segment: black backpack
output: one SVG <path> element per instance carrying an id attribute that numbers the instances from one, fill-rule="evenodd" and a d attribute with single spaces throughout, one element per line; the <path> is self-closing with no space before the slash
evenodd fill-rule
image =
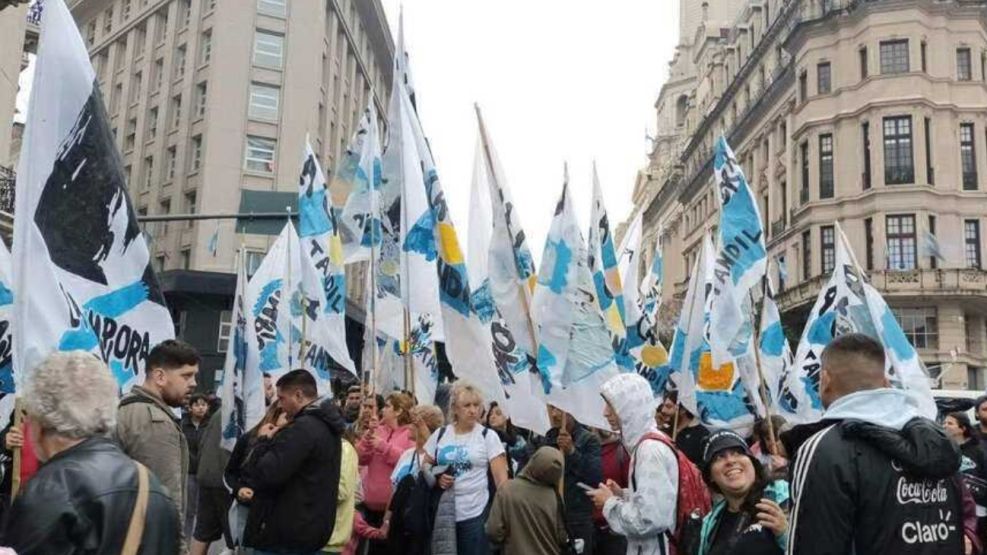
<path id="1" fill-rule="evenodd" d="M 391 552 L 413 555 L 427 554 L 434 522 L 434 517 L 441 492 L 433 489 L 426 480 L 421 471 L 403 476 L 394 489 L 390 503 L 391 517 L 387 540 Z M 420 456 L 415 452 L 415 458 Z"/>

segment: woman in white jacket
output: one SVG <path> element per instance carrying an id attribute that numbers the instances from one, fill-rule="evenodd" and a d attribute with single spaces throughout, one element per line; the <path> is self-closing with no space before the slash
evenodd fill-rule
<path id="1" fill-rule="evenodd" d="M 660 441 L 644 438 L 649 433 L 660 434 L 654 419 L 656 404 L 647 381 L 637 374 L 620 374 L 607 381 L 600 389 L 606 403 L 604 414 L 613 429 L 621 433 L 624 445 L 631 455 L 629 488 L 623 489 L 611 480 L 588 492 L 614 532 L 626 536 L 628 541 L 627 553 L 637 555 L 669 555 L 667 532 L 674 531 L 678 485 L 678 467 L 675 453 Z"/>

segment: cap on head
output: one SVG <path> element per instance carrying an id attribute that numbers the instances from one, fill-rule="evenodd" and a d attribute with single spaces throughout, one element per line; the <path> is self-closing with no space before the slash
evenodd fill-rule
<path id="1" fill-rule="evenodd" d="M 708 473 L 712 463 L 718 453 L 730 449 L 738 449 L 744 454 L 752 458 L 753 456 L 745 440 L 732 430 L 724 429 L 714 431 L 706 440 L 702 456 L 703 468 L 704 474 Z"/>

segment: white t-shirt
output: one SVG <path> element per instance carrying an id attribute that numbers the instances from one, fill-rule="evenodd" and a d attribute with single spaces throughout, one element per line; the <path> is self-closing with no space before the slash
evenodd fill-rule
<path id="1" fill-rule="evenodd" d="M 406 476 L 410 475 L 415 476 L 420 469 L 421 456 L 415 456 L 416 446 L 408 449 L 402 454 L 397 462 L 391 475 L 392 486 L 396 487 L 401 480 Z"/>
<path id="2" fill-rule="evenodd" d="M 488 480 L 488 462 L 505 453 L 496 431 L 490 430 L 483 434 L 484 427 L 477 424 L 471 432 L 461 435 L 457 434 L 453 425 L 445 426 L 445 431 L 437 447 L 436 442 L 441 428 L 430 436 L 424 447 L 426 453 L 435 458 L 437 467 L 446 467 L 455 478 L 454 489 L 456 505 L 456 521 L 460 522 L 480 516 L 483 512 L 489 499 Z"/>

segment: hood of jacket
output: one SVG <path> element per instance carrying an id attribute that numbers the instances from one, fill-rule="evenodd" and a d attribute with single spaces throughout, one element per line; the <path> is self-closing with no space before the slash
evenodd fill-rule
<path id="1" fill-rule="evenodd" d="M 823 413 L 823 420 L 856 420 L 866 422 L 900 431 L 912 419 L 921 415 L 917 400 L 909 393 L 903 390 L 891 388 L 883 388 L 856 392 L 839 398 Z"/>
<path id="2" fill-rule="evenodd" d="M 326 423 L 330 430 L 337 435 L 342 436 L 346 426 L 345 420 L 339 409 L 335 404 L 331 396 L 325 396 L 313 402 L 301 410 L 296 419 L 304 417 L 310 417 L 319 419 Z"/>
<path id="3" fill-rule="evenodd" d="M 922 417 L 916 417 L 906 423 L 900 431 L 874 423 L 857 420 L 846 420 L 839 425 L 843 437 L 859 439 L 873 446 L 900 464 L 902 468 L 911 474 L 928 479 L 943 479 L 951 476 L 960 470 L 961 459 L 959 449 L 948 437 L 942 429 L 934 423 Z"/>
<path id="4" fill-rule="evenodd" d="M 544 446 L 537 450 L 522 470 L 520 476 L 543 485 L 553 487 L 557 486 L 563 474 L 563 455 L 559 450 L 553 447 Z"/>
<path id="5" fill-rule="evenodd" d="M 649 382 L 635 373 L 622 373 L 611 378 L 601 386 L 601 394 L 607 402 L 619 417 L 622 437 L 624 444 L 628 451 L 632 452 L 639 441 L 646 433 L 658 431 L 655 419 L 656 403 Z"/>

